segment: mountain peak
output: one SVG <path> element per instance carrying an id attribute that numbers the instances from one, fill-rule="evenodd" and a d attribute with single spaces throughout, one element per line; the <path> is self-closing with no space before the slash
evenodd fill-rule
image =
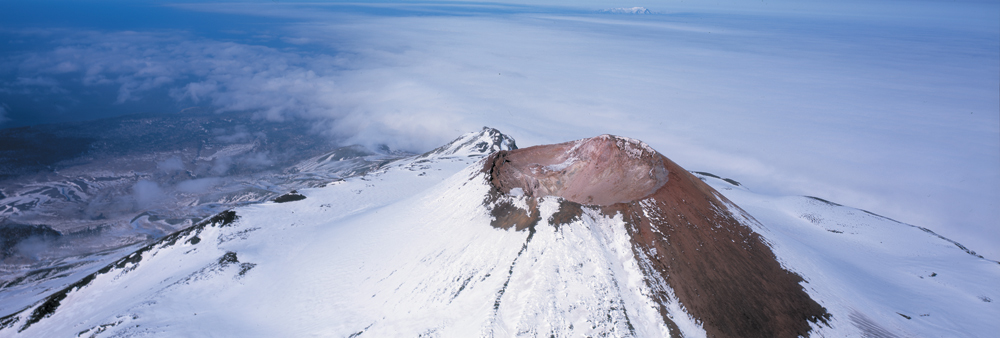
<path id="1" fill-rule="evenodd" d="M 481 131 L 467 133 L 443 146 L 437 148 L 421 155 L 419 158 L 437 157 L 482 156 L 488 155 L 496 151 L 517 149 L 515 140 L 496 129 L 488 127 L 484 127 Z"/>
<path id="2" fill-rule="evenodd" d="M 709 336 L 807 337 L 813 325 L 830 320 L 828 312 L 802 289 L 800 276 L 783 268 L 765 241 L 750 228 L 757 223 L 741 209 L 699 179 L 641 141 L 612 135 L 601 136 L 553 145 L 545 145 L 494 153 L 484 163 L 482 172 L 495 193 L 485 201 L 494 218 L 493 227 L 535 230 L 536 225 L 544 222 L 546 213 L 541 206 L 549 195 L 561 198 L 557 211 L 551 213 L 549 223 L 578 220 L 585 214 L 600 214 L 608 218 L 620 217 L 625 222 L 628 239 L 654 298 L 660 306 L 660 314 L 673 335 L 682 333 L 675 318 L 689 315 L 698 322 Z M 684 313 L 666 306 L 676 301 L 682 305 Z"/>
<path id="3" fill-rule="evenodd" d="M 0 337 L 186 335 L 191 332 L 227 336 L 313 336 L 368 337 L 430 335 L 452 337 L 529 335 L 533 336 L 674 337 L 946 336 L 987 336 L 996 331 L 993 282 L 1000 274 L 995 262 L 970 256 L 932 234 L 854 209 L 810 198 L 761 196 L 709 174 L 692 174 L 640 141 L 609 134 L 560 144 L 517 149 L 510 138 L 488 127 L 424 155 L 397 159 L 363 175 L 347 175 L 333 184 L 299 190 L 295 202 L 242 205 L 128 253 L 124 249 L 100 266 L 72 274 L 73 283 L 61 284 L 0 280 Z M 33 292 L 50 289 L 33 300 L 7 296 L 2 292 Z M 624 189 L 608 189 L 603 184 L 618 180 Z M 66 274 L 64 270 L 44 268 L 42 274 Z M 260 325 L 238 325 L 250 318 Z"/>
<path id="4" fill-rule="evenodd" d="M 512 189 L 520 189 L 525 195 L 538 197 L 558 196 L 570 201 L 586 205 L 606 205 L 637 200 L 647 196 L 664 184 L 667 179 L 667 171 L 662 160 L 653 149 L 641 141 L 612 135 L 602 135 L 596 137 L 552 145 L 535 146 L 515 151 L 500 151 L 485 164 L 489 167 L 492 184 L 509 194 Z"/>

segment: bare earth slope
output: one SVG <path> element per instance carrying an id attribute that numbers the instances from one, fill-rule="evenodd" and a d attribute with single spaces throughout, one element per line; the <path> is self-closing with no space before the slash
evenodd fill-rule
<path id="1" fill-rule="evenodd" d="M 764 241 L 745 224 L 754 220 L 734 215 L 730 210 L 738 208 L 698 178 L 639 141 L 608 135 L 566 143 L 498 152 L 487 159 L 483 170 L 489 174 L 492 186 L 502 193 L 523 193 L 529 197 L 559 196 L 569 201 L 560 207 L 578 215 L 582 208 L 596 209 L 609 216 L 622 213 L 641 268 L 672 334 L 679 334 L 671 316 L 665 305 L 671 301 L 670 288 L 682 305 L 704 328 L 709 337 L 787 337 L 808 336 L 810 323 L 825 322 L 830 315 L 802 289 L 801 277 L 784 269 Z"/>

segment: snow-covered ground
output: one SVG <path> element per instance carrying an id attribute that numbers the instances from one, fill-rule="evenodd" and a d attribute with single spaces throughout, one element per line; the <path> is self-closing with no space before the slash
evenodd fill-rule
<path id="1" fill-rule="evenodd" d="M 783 264 L 805 278 L 807 291 L 834 315 L 832 336 L 862 336 L 855 328 L 867 328 L 868 336 L 883 337 L 989 337 L 1000 331 L 1000 303 L 995 302 L 1000 292 L 1000 264 L 976 255 L 961 245 L 923 228 L 898 222 L 866 211 L 806 196 L 777 196 L 754 193 L 749 189 L 709 176 L 699 176 L 761 223 L 755 230 L 766 238 Z"/>
<path id="2" fill-rule="evenodd" d="M 547 222 L 559 205 L 553 196 L 541 200 L 541 222 L 532 230 L 517 231 L 491 227 L 485 199 L 490 189 L 482 172 L 482 156 L 507 146 L 485 132 L 472 133 L 436 151 L 394 162 L 376 171 L 320 187 L 298 190 L 306 199 L 284 203 L 266 203 L 240 207 L 143 248 L 20 313 L 0 319 L 1 337 L 274 336 L 430 336 L 453 337 L 486 336 L 668 336 L 667 330 L 650 298 L 621 219 L 586 211 L 580 219 L 554 227 Z M 813 332 L 823 336 L 941 336 L 988 337 L 999 331 L 1000 263 L 975 256 L 932 233 L 859 210 L 806 197 L 764 195 L 707 174 L 698 175 L 760 222 L 749 222 L 770 243 L 783 266 L 804 276 L 803 288 L 833 315 L 830 326 L 816 325 Z M 675 321 L 687 337 L 703 335 L 698 323 L 679 315 L 684 310 L 675 308 Z"/>

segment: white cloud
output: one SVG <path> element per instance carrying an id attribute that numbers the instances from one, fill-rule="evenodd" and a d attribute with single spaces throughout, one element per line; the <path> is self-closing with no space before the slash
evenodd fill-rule
<path id="1" fill-rule="evenodd" d="M 246 6 L 189 5 L 181 8 L 298 18 L 267 36 L 297 44 L 293 50 L 222 41 L 175 33 L 93 32 L 75 33 L 63 47 L 21 60 L 20 67 L 41 74 L 77 74 L 83 85 L 116 87 L 119 103 L 140 99 L 151 90 L 167 89 L 176 101 L 214 105 L 219 111 L 252 110 L 267 119 L 307 118 L 316 120 L 317 131 L 352 143 L 387 143 L 394 148 L 425 150 L 485 124 L 511 133 L 523 145 L 557 142 L 607 133 L 626 135 L 646 141 L 688 169 L 709 171 L 739 180 L 759 192 L 813 195 L 930 228 L 995 258 L 1000 257 L 1000 230 L 995 225 L 1000 216 L 1000 88 L 996 18 L 962 21 L 961 8 L 947 8 L 931 24 L 902 15 L 866 17 L 864 13 L 795 17 L 781 13 L 799 11 L 791 6 L 759 16 L 751 11 L 692 12 L 685 16 L 594 16 L 553 13 L 504 15 L 383 17 L 336 13 L 337 6 Z M 222 175 L 233 163 L 221 159 L 210 171 Z M 877 13 L 892 7 L 881 1 Z"/>
<path id="2" fill-rule="evenodd" d="M 136 209 L 141 210 L 150 207 L 163 200 L 167 197 L 161 187 L 155 182 L 144 180 L 139 180 L 133 187 L 133 193 L 132 197 L 134 198 Z"/>
<path id="3" fill-rule="evenodd" d="M 935 18 L 953 25 L 927 24 L 905 18 L 866 19 L 863 12 L 856 16 L 818 16 L 812 20 L 770 15 L 763 17 L 728 15 L 654 18 L 569 16 L 554 14 L 472 17 L 400 17 L 305 22 L 290 28 L 288 34 L 346 51 L 342 70 L 328 81 L 302 80 L 329 89 L 315 101 L 345 110 L 333 116 L 331 131 L 355 135 L 353 140 L 397 138 L 427 147 L 479 125 L 490 125 L 513 134 L 524 145 L 564 141 L 604 133 L 624 134 L 645 140 L 689 169 L 710 171 L 736 178 L 759 192 L 815 195 L 933 229 L 993 257 L 1000 257 L 1000 232 L 995 225 L 1000 213 L 1000 132 L 997 35 L 972 23 L 959 23 L 961 16 Z"/>
<path id="4" fill-rule="evenodd" d="M 161 171 L 169 174 L 185 170 L 185 166 L 180 158 L 175 156 L 167 159 L 156 164 L 157 168 Z"/>

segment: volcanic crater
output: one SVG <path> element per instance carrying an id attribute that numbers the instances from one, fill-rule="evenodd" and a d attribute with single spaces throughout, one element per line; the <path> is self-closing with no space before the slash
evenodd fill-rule
<path id="1" fill-rule="evenodd" d="M 524 194 L 534 197 L 557 196 L 576 203 L 603 206 L 638 200 L 651 194 L 667 182 L 668 172 L 660 156 L 648 146 L 635 140 L 608 135 L 602 135 L 597 137 L 571 142 L 499 152 L 492 159 L 495 169 L 492 183 L 503 192 L 509 194 L 512 189 L 520 188 Z"/>
<path id="2" fill-rule="evenodd" d="M 549 219 L 549 224 L 557 226 L 579 220 L 583 209 L 595 210 L 608 217 L 622 216 L 637 260 L 663 319 L 673 336 L 684 336 L 672 318 L 689 315 L 702 325 L 708 337 L 791 337 L 808 336 L 814 325 L 829 325 L 830 313 L 807 294 L 800 283 L 804 282 L 800 276 L 783 268 L 769 246 L 749 225 L 760 225 L 752 217 L 698 178 L 641 141 L 612 135 L 601 136 L 563 143 L 496 152 L 486 159 L 482 170 L 492 188 L 486 202 L 494 219 L 492 225 L 498 228 L 534 231 L 541 218 L 538 208 L 539 199 L 551 196 L 560 198 L 560 210 Z M 677 301 L 687 313 L 670 313 L 668 305 Z M 526 196 L 527 210 L 516 206 L 510 200 Z"/>

